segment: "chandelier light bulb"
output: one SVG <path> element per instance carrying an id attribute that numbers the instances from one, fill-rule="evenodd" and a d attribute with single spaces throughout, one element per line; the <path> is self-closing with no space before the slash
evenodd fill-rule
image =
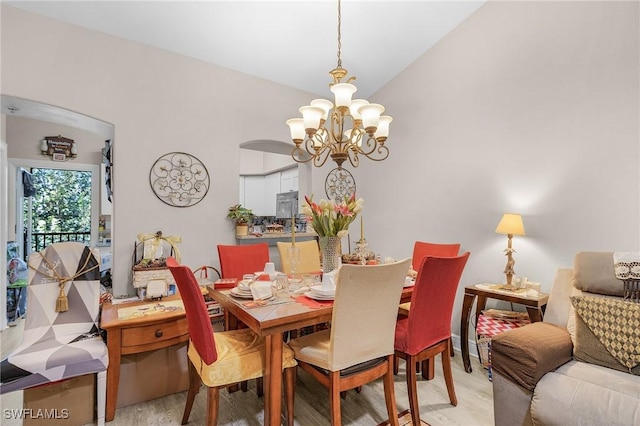
<path id="1" fill-rule="evenodd" d="M 328 100 L 324 99 L 315 99 L 310 102 L 310 106 L 317 107 L 323 109 L 323 114 L 321 119 L 325 121 L 327 120 L 328 114 L 334 106 L 332 102 Z"/>
<path id="2" fill-rule="evenodd" d="M 367 133 L 372 134 L 376 131 L 379 122 L 380 116 L 384 111 L 384 107 L 379 104 L 368 104 L 359 108 L 359 112 L 362 117 L 362 123 L 364 128 Z"/>
<path id="3" fill-rule="evenodd" d="M 345 112 L 350 106 L 353 93 L 355 93 L 357 89 L 355 85 L 348 83 L 339 83 L 331 86 L 331 90 L 335 96 L 335 105 L 338 110 Z"/>
<path id="4" fill-rule="evenodd" d="M 320 126 L 320 121 L 324 112 L 324 109 L 314 106 L 305 106 L 298 109 L 303 115 L 303 123 L 307 134 L 311 136 L 317 131 Z"/>
<path id="5" fill-rule="evenodd" d="M 350 141 L 354 146 L 359 148 L 362 144 L 363 131 L 364 130 L 355 128 L 353 129 L 349 129 L 344 132 L 344 140 L 345 142 Z"/>
<path id="6" fill-rule="evenodd" d="M 305 136 L 305 130 L 302 118 L 293 118 L 286 121 L 286 124 L 289 126 L 292 140 L 302 142 Z"/>
<path id="7" fill-rule="evenodd" d="M 361 116 L 359 112 L 359 108 L 370 103 L 367 100 L 363 99 L 353 99 L 349 107 L 350 109 L 350 113 L 354 120 L 362 120 Z"/>
<path id="8" fill-rule="evenodd" d="M 382 142 L 386 141 L 389 134 L 389 128 L 390 124 L 393 120 L 393 118 L 389 116 L 381 116 L 379 119 L 378 125 L 376 130 L 374 136 L 378 141 Z"/>

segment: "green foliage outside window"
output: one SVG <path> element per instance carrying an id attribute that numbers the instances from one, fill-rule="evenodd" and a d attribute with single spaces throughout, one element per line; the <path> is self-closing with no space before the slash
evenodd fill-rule
<path id="1" fill-rule="evenodd" d="M 32 231 L 37 233 L 58 232 L 90 232 L 91 228 L 91 172 L 85 171 L 61 170 L 33 168 L 32 173 L 37 192 L 33 199 Z M 25 219 L 27 213 L 25 204 Z"/>

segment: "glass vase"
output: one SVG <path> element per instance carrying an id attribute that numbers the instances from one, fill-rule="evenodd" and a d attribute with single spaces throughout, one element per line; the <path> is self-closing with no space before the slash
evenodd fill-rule
<path id="1" fill-rule="evenodd" d="M 320 238 L 320 246 L 322 257 L 322 269 L 323 273 L 328 273 L 339 267 L 341 263 L 341 238 L 336 236 L 326 236 Z"/>

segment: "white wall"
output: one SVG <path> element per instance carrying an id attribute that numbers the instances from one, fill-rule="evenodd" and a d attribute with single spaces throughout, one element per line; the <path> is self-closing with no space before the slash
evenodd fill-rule
<path id="1" fill-rule="evenodd" d="M 162 230 L 166 235 L 182 235 L 181 253 L 183 262 L 193 267 L 218 264 L 216 245 L 235 243 L 233 226 L 226 216 L 227 208 L 238 200 L 238 145 L 244 141 L 260 139 L 286 140 L 288 133 L 282 124 L 299 106 L 312 99 L 312 95 L 219 67 L 49 19 L 2 4 L 1 22 L 2 40 L 2 93 L 66 108 L 115 124 L 114 146 L 113 285 L 115 295 L 133 293 L 129 285 L 132 251 L 138 233 Z M 149 168 L 159 156 L 172 151 L 188 152 L 203 161 L 211 176 L 211 188 L 203 201 L 191 208 L 175 208 L 164 204 L 154 196 L 149 186 Z M 252 96 L 256 93 L 262 94 L 251 103 L 230 104 L 231 100 Z M 246 116 L 257 117 L 254 126 L 246 126 Z"/>
<path id="2" fill-rule="evenodd" d="M 390 157 L 383 164 L 368 162 L 361 164 L 357 181 L 359 195 L 365 198 L 364 219 L 371 248 L 399 258 L 411 255 L 412 241 L 460 242 L 471 254 L 461 285 L 504 280 L 506 236 L 493 233 L 504 211 L 522 213 L 527 236 L 514 238 L 516 273 L 542 283 L 543 289 L 549 291 L 556 268 L 571 267 L 575 252 L 583 250 L 640 250 L 639 51 L 639 2 L 490 2 L 374 95 L 394 118 L 389 139 Z M 457 332 L 463 289 L 459 289 L 452 329 Z"/>

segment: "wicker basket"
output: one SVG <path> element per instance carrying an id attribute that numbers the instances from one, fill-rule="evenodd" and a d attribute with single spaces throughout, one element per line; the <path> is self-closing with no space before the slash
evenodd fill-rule
<path id="1" fill-rule="evenodd" d="M 146 287 L 148 282 L 154 280 L 165 280 L 168 288 L 170 284 L 176 283 L 173 276 L 168 268 L 165 266 L 163 261 L 161 266 L 141 266 L 143 243 L 137 241 L 134 245 L 132 260 L 133 265 L 132 268 L 132 286 L 137 289 Z M 173 255 L 172 249 L 169 255 Z"/>
<path id="2" fill-rule="evenodd" d="M 518 312 L 490 309 L 482 312 L 478 319 L 478 323 L 476 326 L 476 342 L 481 363 L 484 368 L 490 370 L 491 363 L 490 359 L 491 343 L 491 338 L 501 332 L 511 329 L 517 328 L 530 323 L 529 315 L 525 312 Z"/>

